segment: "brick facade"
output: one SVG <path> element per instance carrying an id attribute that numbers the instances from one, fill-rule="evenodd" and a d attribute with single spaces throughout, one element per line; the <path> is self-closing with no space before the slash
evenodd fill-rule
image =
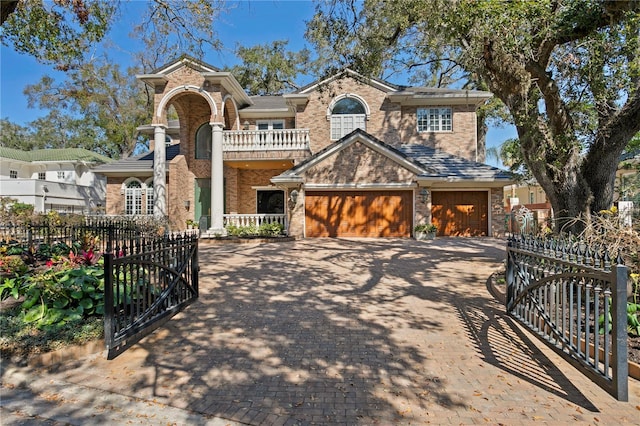
<path id="1" fill-rule="evenodd" d="M 195 189 L 196 179 L 211 179 L 212 160 L 195 158 L 196 132 L 200 126 L 220 122 L 225 130 L 255 130 L 259 120 L 284 120 L 285 129 L 309 129 L 310 150 L 258 152 L 248 151 L 224 152 L 225 213 L 256 214 L 256 187 L 273 187 L 270 179 L 331 145 L 331 123 L 328 117 L 328 109 L 338 96 L 356 96 L 367 104 L 369 113 L 365 131 L 386 144 L 397 147 L 403 144 L 421 144 L 472 161 L 477 158 L 475 104 L 452 105 L 452 132 L 417 132 L 417 106 L 390 101 L 391 86 L 356 78 L 347 73 L 321 86 L 301 92 L 307 95 L 306 103 L 296 100 L 295 110 L 266 113 L 261 117 L 256 119 L 256 109 L 243 113 L 244 106 L 227 89 L 235 86 L 206 81 L 201 71 L 187 61 L 181 66 L 168 68 L 166 85 L 155 83 L 154 112 L 162 103 L 164 107 L 153 120 L 153 124 L 167 124 L 167 108 L 173 107 L 179 118 L 180 153 L 167 164 L 167 207 L 172 228 L 184 229 L 186 219 L 195 220 Z M 423 201 L 414 173 L 387 156 L 357 141 L 304 172 L 305 185 L 345 188 L 355 187 L 412 189 L 414 196 L 414 223 L 425 223 L 431 220 L 430 199 Z M 504 231 L 504 213 L 502 199 L 502 188 L 490 188 L 490 233 L 501 236 Z M 121 214 L 125 211 L 121 184 L 129 177 L 109 176 L 107 183 L 107 214 Z M 300 194 L 297 204 L 289 211 L 290 233 L 297 236 L 304 235 L 304 185 L 297 188 Z M 246 161 L 263 161 L 264 168 L 256 168 L 255 164 L 241 164 Z M 143 182 L 151 176 L 136 176 Z M 424 107 L 442 107 L 443 105 L 430 104 Z M 289 199 L 291 187 L 285 195 L 285 199 Z"/>
<path id="2" fill-rule="evenodd" d="M 304 175 L 306 184 L 365 184 L 374 182 L 380 184 L 400 183 L 410 186 L 415 179 L 415 175 L 409 171 L 399 166 L 397 162 L 369 148 L 360 142 L 355 142 L 319 164 L 309 169 Z"/>

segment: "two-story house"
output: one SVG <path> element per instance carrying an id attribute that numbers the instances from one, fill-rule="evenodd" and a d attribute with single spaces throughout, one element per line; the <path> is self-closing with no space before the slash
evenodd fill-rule
<path id="1" fill-rule="evenodd" d="M 104 208 L 106 197 L 106 180 L 104 176 L 94 174 L 91 168 L 96 165 L 111 162 L 110 158 L 82 148 L 42 149 L 26 151 L 4 147 L 0 147 L 0 196 L 15 199 L 20 202 L 33 205 L 35 212 L 44 212 L 52 210 L 70 213 L 94 213 Z"/>
<path id="2" fill-rule="evenodd" d="M 139 78 L 155 91 L 153 123 L 140 129 L 154 135 L 150 153 L 98 167 L 94 170 L 107 176 L 107 213 L 167 215 L 173 228 L 182 228 L 188 218 L 200 222 L 205 236 L 224 234 L 226 225 L 282 221 L 291 236 L 302 237 L 342 236 L 387 237 L 410 237 L 415 224 L 434 222 L 440 235 L 499 235 L 504 232 L 503 186 L 512 182 L 508 172 L 477 162 L 476 108 L 492 96 L 489 92 L 397 86 L 381 80 L 367 78 L 348 70 L 288 94 L 277 96 L 248 96 L 232 74 L 188 57 L 183 57 Z M 170 124 L 167 111 L 179 118 Z"/>

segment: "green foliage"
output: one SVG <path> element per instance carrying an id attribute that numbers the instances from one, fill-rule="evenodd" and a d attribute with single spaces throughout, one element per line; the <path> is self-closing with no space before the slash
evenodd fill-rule
<path id="1" fill-rule="evenodd" d="M 61 270 L 49 269 L 26 278 L 19 290 L 19 296 L 24 296 L 24 300 L 21 306 L 22 310 L 21 316 L 24 322 L 33 323 L 40 328 L 57 324 L 63 324 L 91 316 L 104 314 L 104 271 L 102 267 L 88 266 L 83 266 L 73 269 L 65 268 Z"/>
<path id="2" fill-rule="evenodd" d="M 271 95 L 279 94 L 299 88 L 295 83 L 297 76 L 307 70 L 310 56 L 310 52 L 306 49 L 296 52 L 285 51 L 288 41 L 277 40 L 270 43 L 249 47 L 237 46 L 236 53 L 242 63 L 229 69 L 247 92 L 251 95 Z"/>
<path id="3" fill-rule="evenodd" d="M 0 42 L 5 45 L 12 46 L 16 51 L 34 56 L 40 62 L 54 65 L 63 70 L 67 69 L 75 63 L 89 51 L 89 47 L 102 39 L 108 30 L 117 10 L 117 2 L 107 2 L 99 0 L 66 1 L 46 2 L 39 0 L 21 0 L 16 9 L 2 25 L 2 31 L 0 35 Z"/>
<path id="4" fill-rule="evenodd" d="M 424 232 L 428 233 L 437 232 L 437 226 L 433 224 L 419 224 L 414 227 L 414 232 Z"/>
<path id="5" fill-rule="evenodd" d="M 284 230 L 284 226 L 276 222 L 271 223 L 264 223 L 258 227 L 254 224 L 246 226 L 242 226 L 228 225 L 226 228 L 229 236 L 240 237 L 275 237 L 283 235 Z"/>
<path id="6" fill-rule="evenodd" d="M 635 336 L 640 336 L 640 304 L 628 302 L 627 305 L 626 315 L 627 317 L 627 328 L 628 332 L 637 335 Z M 598 329 L 599 334 L 605 334 L 605 317 L 603 313 L 598 319 Z M 608 316 L 608 324 L 609 328 L 608 332 L 610 332 L 612 328 L 612 318 L 611 311 L 609 311 Z"/>
<path id="7" fill-rule="evenodd" d="M 29 85 L 24 89 L 30 105 L 51 111 L 47 117 L 32 123 L 39 137 L 45 137 L 57 146 L 86 148 L 112 158 L 129 157 L 134 151 L 148 148 L 148 140 L 140 136 L 136 130 L 138 126 L 150 122 L 151 116 L 152 93 L 145 91 L 142 83 L 135 78 L 135 74 L 142 73 L 140 69 L 121 70 L 119 66 L 104 56 L 83 64 L 68 72 L 61 83 L 48 76 L 44 76 L 37 84 Z M 66 131 L 60 132 L 60 127 Z"/>
<path id="8" fill-rule="evenodd" d="M 22 309 L 19 305 L 14 308 L 4 311 L 0 318 L 0 349 L 3 359 L 8 359 L 11 355 L 15 362 L 24 363 L 30 354 L 49 352 L 70 345 L 82 344 L 102 338 L 104 334 L 103 318 L 97 316 L 85 318 L 38 328 L 35 323 L 24 323 Z"/>

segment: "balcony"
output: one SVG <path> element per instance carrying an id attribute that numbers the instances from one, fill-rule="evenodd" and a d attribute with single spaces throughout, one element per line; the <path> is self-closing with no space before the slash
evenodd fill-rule
<path id="1" fill-rule="evenodd" d="M 255 130 L 223 131 L 223 152 L 274 151 L 309 151 L 309 129 L 280 129 L 278 130 Z"/>

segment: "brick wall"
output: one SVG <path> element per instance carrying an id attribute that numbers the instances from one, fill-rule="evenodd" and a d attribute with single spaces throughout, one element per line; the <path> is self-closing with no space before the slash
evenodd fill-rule
<path id="1" fill-rule="evenodd" d="M 406 106 L 402 108 L 402 117 L 399 124 L 399 130 L 403 143 L 418 144 L 422 144 L 472 161 L 476 161 L 476 115 L 474 106 L 452 106 L 452 132 L 418 132 L 417 127 L 417 106 Z"/>
<path id="2" fill-rule="evenodd" d="M 414 174 L 398 165 L 395 161 L 369 148 L 360 142 L 353 143 L 325 161 L 307 170 L 304 175 L 306 183 L 331 184 L 372 183 L 411 183 L 415 178 Z"/>
<path id="3" fill-rule="evenodd" d="M 272 186 L 270 179 L 275 176 L 280 174 L 283 170 L 278 169 L 270 170 L 269 169 L 245 170 L 238 169 L 237 187 L 238 199 L 238 208 L 237 213 L 242 214 L 252 214 L 256 213 L 257 205 L 256 190 L 251 187 L 258 186 Z"/>
<path id="4" fill-rule="evenodd" d="M 178 155 L 168 165 L 169 176 L 170 178 L 167 187 L 167 200 L 168 198 L 167 208 L 169 215 L 171 228 L 181 230 L 186 229 L 186 219 L 194 220 L 195 204 L 194 192 L 195 182 L 194 174 L 189 171 L 187 161 L 183 155 Z M 185 201 L 190 202 L 190 207 L 188 211 L 184 205 Z"/>
<path id="5" fill-rule="evenodd" d="M 311 93 L 307 105 L 298 107 L 297 122 L 298 128 L 310 128 L 311 152 L 315 153 L 330 144 L 330 123 L 327 119 L 327 109 L 335 97 L 342 94 L 353 93 L 364 99 L 370 109 L 370 117 L 366 124 L 366 132 L 394 147 L 402 143 L 423 144 L 471 160 L 476 160 L 476 114 L 474 105 L 452 106 L 453 120 L 453 130 L 449 132 L 418 133 L 417 129 L 416 106 L 401 106 L 386 99 L 386 93 L 376 88 L 358 81 L 349 76 L 329 83 L 326 87 Z"/>

